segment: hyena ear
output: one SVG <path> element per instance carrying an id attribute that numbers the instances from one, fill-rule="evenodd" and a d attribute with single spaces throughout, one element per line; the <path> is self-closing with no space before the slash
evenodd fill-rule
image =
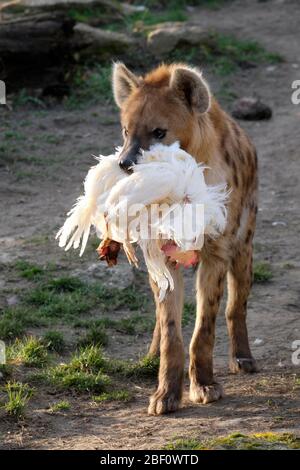
<path id="1" fill-rule="evenodd" d="M 190 108 L 192 108 L 201 113 L 205 113 L 209 110 L 211 101 L 211 94 L 208 86 L 202 77 L 201 72 L 187 68 L 179 67 L 174 70 L 171 76 L 170 82 L 170 86 Z"/>
<path id="2" fill-rule="evenodd" d="M 118 107 L 121 108 L 123 104 L 128 97 L 134 89 L 138 87 L 140 83 L 140 79 L 130 71 L 127 68 L 122 62 L 118 62 L 113 64 L 112 82 L 113 92 L 115 101 Z"/>

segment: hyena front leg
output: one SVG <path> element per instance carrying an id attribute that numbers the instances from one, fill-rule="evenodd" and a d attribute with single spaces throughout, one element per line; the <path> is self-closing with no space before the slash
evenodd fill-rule
<path id="1" fill-rule="evenodd" d="M 250 349 L 246 322 L 247 306 L 247 300 L 250 292 L 252 281 L 252 240 L 247 243 L 241 243 L 235 252 L 228 274 L 228 300 L 226 310 L 226 316 L 227 324 L 230 340 L 230 370 L 235 373 L 240 372 L 252 373 L 258 370 L 255 359 L 252 356 Z"/>
<path id="2" fill-rule="evenodd" d="M 190 377 L 190 398 L 193 402 L 205 404 L 217 400 L 223 396 L 222 386 L 214 381 L 213 370 L 213 351 L 215 335 L 215 322 L 224 288 L 224 280 L 226 272 L 226 266 L 224 262 L 212 258 L 201 263 L 198 270 L 197 281 L 197 317 L 194 331 L 190 346 L 190 367 L 189 371 Z"/>
<path id="3" fill-rule="evenodd" d="M 160 303 L 159 308 L 160 342 L 160 364 L 158 382 L 158 387 L 155 393 L 151 396 L 148 413 L 152 415 L 158 415 L 177 410 L 181 401 L 183 384 L 184 366 L 184 351 L 182 334 L 181 329 L 181 320 L 183 305 L 183 283 L 181 271 L 169 266 L 169 268 L 174 280 L 174 290 L 167 293 L 165 299 Z M 152 280 L 151 285 L 156 297 L 158 296 L 158 290 L 156 285 Z"/>

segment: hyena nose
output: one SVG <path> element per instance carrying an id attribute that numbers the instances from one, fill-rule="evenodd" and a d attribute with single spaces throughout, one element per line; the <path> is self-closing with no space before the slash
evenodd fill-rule
<path id="1" fill-rule="evenodd" d="M 127 172 L 132 172 L 132 169 L 133 165 L 137 163 L 137 159 L 135 158 L 130 158 L 126 157 L 128 158 L 120 158 L 119 163 L 120 168 Z"/>
<path id="2" fill-rule="evenodd" d="M 138 142 L 134 142 L 126 149 L 123 150 L 120 155 L 119 160 L 119 166 L 124 170 L 129 173 L 132 172 L 132 167 L 136 164 L 137 164 L 138 157 L 140 153 L 140 145 Z"/>

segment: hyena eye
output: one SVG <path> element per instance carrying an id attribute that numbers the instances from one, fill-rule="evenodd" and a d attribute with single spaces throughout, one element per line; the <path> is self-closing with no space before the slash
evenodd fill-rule
<path id="1" fill-rule="evenodd" d="M 128 136 L 128 132 L 127 128 L 124 127 L 123 130 L 123 136 L 126 137 Z"/>
<path id="2" fill-rule="evenodd" d="M 164 138 L 166 134 L 167 130 L 158 128 L 157 128 L 155 129 L 154 129 L 152 133 L 154 138 L 160 140 Z"/>

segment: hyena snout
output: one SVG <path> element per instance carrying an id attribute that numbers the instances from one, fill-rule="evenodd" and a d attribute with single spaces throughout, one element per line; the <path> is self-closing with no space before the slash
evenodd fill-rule
<path id="1" fill-rule="evenodd" d="M 138 158 L 141 154 L 141 149 L 140 144 L 138 141 L 134 141 L 128 145 L 125 145 L 119 156 L 119 166 L 124 170 L 129 173 L 132 172 L 132 167 L 136 164 L 138 163 Z"/>

